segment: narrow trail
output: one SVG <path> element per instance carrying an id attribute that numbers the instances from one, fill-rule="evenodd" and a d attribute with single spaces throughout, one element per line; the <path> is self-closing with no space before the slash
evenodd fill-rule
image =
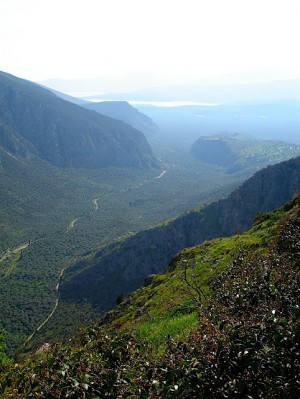
<path id="1" fill-rule="evenodd" d="M 94 210 L 96 213 L 99 208 L 99 198 L 97 197 L 98 198 L 94 198 L 92 202 L 93 202 L 94 208 Z"/>
<path id="2" fill-rule="evenodd" d="M 74 228 L 75 223 L 80 219 L 78 218 L 76 218 L 72 220 L 67 227 L 66 231 L 67 233 Z"/>
<path id="3" fill-rule="evenodd" d="M 25 347 L 27 343 L 30 342 L 37 332 L 39 332 L 53 316 L 58 306 L 59 302 L 59 298 L 57 297 L 53 308 L 51 312 L 46 318 L 36 329 L 26 340 L 24 344 Z M 55 289 L 58 296 L 59 292 L 60 282 L 65 270 L 67 269 L 67 267 L 66 265 L 61 271 L 59 275 L 57 285 L 56 283 Z"/>
<path id="4" fill-rule="evenodd" d="M 53 308 L 49 315 L 46 318 L 26 340 L 24 344 L 25 347 L 28 342 L 30 342 L 37 332 L 39 332 L 48 322 L 52 317 L 57 309 L 57 308 L 59 304 L 59 290 L 61 279 L 67 267 L 66 265 L 60 272 L 58 277 L 58 281 L 55 287 L 55 289 L 57 293 L 57 297 Z M 68 226 L 67 228 L 67 232 L 68 232 L 72 229 L 79 218 L 74 218 Z M 99 209 L 99 199 L 98 197 L 93 199 L 93 203 L 95 212 Z M 24 244 L 23 244 L 14 250 L 15 253 L 16 250 L 20 251 L 25 248 L 30 244 L 28 243 Z M 5 256 L 7 256 L 6 252 L 0 260 L 1 263 L 3 257 L 5 260 Z"/>
<path id="5" fill-rule="evenodd" d="M 2 255 L 0 259 L 0 263 L 7 258 L 8 258 L 20 252 L 25 249 L 30 245 L 33 243 L 29 240 L 28 242 L 24 243 L 17 247 L 10 249 L 10 248 L 5 251 Z"/>
<path id="6" fill-rule="evenodd" d="M 71 222 L 70 227 L 71 229 L 74 228 L 75 223 L 77 222 L 78 218 L 75 219 Z"/>
<path id="7" fill-rule="evenodd" d="M 154 180 L 161 179 L 167 172 L 168 171 L 164 170 L 160 173 L 160 175 L 152 177 L 151 179 L 144 180 L 143 182 L 136 185 L 120 191 L 121 193 L 124 192 L 137 188 L 139 188 L 148 183 L 149 183 Z"/>
<path id="8" fill-rule="evenodd" d="M 154 179 L 159 179 L 163 177 L 167 172 L 165 169 L 163 172 L 162 170 L 162 173 L 158 176 L 154 177 Z"/>
<path id="9" fill-rule="evenodd" d="M 59 290 L 61 279 L 67 267 L 64 267 L 61 271 L 58 277 L 58 281 L 55 287 L 57 293 L 57 297 L 53 308 L 51 312 L 29 337 L 25 340 L 24 346 L 32 340 L 36 333 L 40 331 L 48 322 L 53 316 L 59 304 Z M 11 256 L 11 253 L 15 253 L 20 251 L 30 245 L 30 242 L 21 245 L 13 250 L 9 250 L 4 253 L 0 259 L 0 262 L 8 256 Z M 164 170 L 159 175 L 154 177 L 150 180 L 146 180 L 138 185 L 130 187 L 130 189 L 139 187 L 146 183 L 150 182 L 152 180 L 159 179 L 163 177 L 168 171 Z M 94 211 L 97 212 L 99 208 L 99 198 L 97 197 L 92 200 L 94 207 Z M 68 233 L 72 229 L 79 218 L 74 218 L 68 226 L 67 231 Z M 140 215 L 139 219 L 142 217 Z"/>

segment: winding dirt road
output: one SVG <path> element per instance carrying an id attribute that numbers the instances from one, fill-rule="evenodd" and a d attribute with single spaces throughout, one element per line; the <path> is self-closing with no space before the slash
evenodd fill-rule
<path id="1" fill-rule="evenodd" d="M 28 247 L 32 243 L 29 241 L 25 243 L 24 243 L 19 246 L 12 249 L 7 249 L 2 255 L 0 259 L 0 263 L 7 258 L 8 258 L 20 252 Z"/>
<path id="2" fill-rule="evenodd" d="M 99 208 L 99 198 L 97 197 L 98 198 L 94 198 L 92 202 L 93 202 L 95 213 Z"/>
<path id="3" fill-rule="evenodd" d="M 51 312 L 47 317 L 25 341 L 24 346 L 32 339 L 37 332 L 41 330 L 44 325 L 49 321 L 55 312 L 58 306 L 59 302 L 59 298 L 57 297 L 52 311 Z M 61 271 L 59 275 L 57 284 L 56 285 L 55 289 L 58 295 L 60 283 L 62 277 L 67 267 L 64 267 Z"/>

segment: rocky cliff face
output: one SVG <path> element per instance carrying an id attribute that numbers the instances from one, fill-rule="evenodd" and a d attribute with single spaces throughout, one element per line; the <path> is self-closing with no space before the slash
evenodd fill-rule
<path id="1" fill-rule="evenodd" d="M 86 300 L 104 310 L 114 307 L 116 297 L 122 293 L 126 293 L 137 288 L 148 274 L 161 272 L 166 269 L 172 257 L 183 248 L 196 245 L 208 239 L 232 235 L 236 230 L 244 231 L 250 228 L 257 212 L 267 212 L 282 205 L 290 199 L 300 186 L 300 157 L 281 163 L 258 172 L 237 189 L 227 198 L 214 203 L 198 211 L 194 211 L 180 217 L 166 224 L 143 231 L 120 243 L 113 244 L 97 253 L 95 258 L 91 260 L 80 262 L 68 270 L 66 280 L 61 286 L 62 300 Z"/>
<path id="2" fill-rule="evenodd" d="M 73 167 L 94 168 L 106 166 L 125 166 L 141 168 L 147 168 L 158 167 L 150 147 L 143 134 L 125 123 L 101 115 L 93 111 L 89 111 L 62 99 L 42 87 L 4 73 L 0 73 L 0 114 L 1 144 L 5 150 L 11 152 L 15 155 L 22 156 L 34 153 L 43 159 L 59 167 Z"/>

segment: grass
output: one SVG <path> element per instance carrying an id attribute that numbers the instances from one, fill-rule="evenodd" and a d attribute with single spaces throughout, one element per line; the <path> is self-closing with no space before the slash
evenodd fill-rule
<path id="1" fill-rule="evenodd" d="M 189 334 L 192 330 L 196 328 L 198 321 L 198 317 L 196 313 L 197 312 L 193 312 L 189 314 L 181 314 L 176 316 L 166 315 L 160 318 L 156 318 L 152 321 L 145 322 L 138 326 L 136 332 L 138 339 L 144 340 L 149 344 L 155 348 L 160 352 L 165 348 L 167 338 L 175 338 L 178 340 L 184 340 Z"/>
<path id="2" fill-rule="evenodd" d="M 272 240 L 276 230 L 277 223 L 285 213 L 280 209 L 267 214 L 258 216 L 257 220 L 252 229 L 245 233 L 226 238 L 219 238 L 205 242 L 198 246 L 182 250 L 173 260 L 168 271 L 155 277 L 151 285 L 139 289 L 128 297 L 116 310 L 111 312 L 114 320 L 110 328 L 120 328 L 127 331 L 135 331 L 138 337 L 142 339 L 160 352 L 165 346 L 167 336 L 179 341 L 197 327 L 197 314 L 195 310 L 197 303 L 207 301 L 213 295 L 212 282 L 232 264 L 233 260 L 241 256 L 245 258 L 251 255 L 254 249 L 263 255 L 268 253 L 268 245 Z M 200 287 L 201 293 L 196 289 Z"/>

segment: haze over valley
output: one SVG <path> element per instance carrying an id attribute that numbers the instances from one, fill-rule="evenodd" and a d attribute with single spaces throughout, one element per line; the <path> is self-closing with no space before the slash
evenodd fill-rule
<path id="1" fill-rule="evenodd" d="M 2 308 L 2 324 L 8 334 L 8 344 L 15 348 L 44 341 L 46 336 L 51 340 L 52 334 L 61 338 L 68 337 L 67 331 L 75 331 L 78 324 L 96 320 L 103 310 L 109 309 L 124 289 L 118 284 L 118 274 L 110 276 L 106 283 L 110 288 L 102 302 L 91 298 L 79 305 L 62 297 L 65 276 L 72 286 L 73 274 L 67 273 L 75 264 L 83 262 L 102 250 L 110 252 L 109 245 L 117 245 L 141 230 L 158 224 L 229 194 L 234 188 L 259 169 L 299 155 L 300 145 L 276 140 L 258 140 L 244 134 L 232 133 L 221 133 L 213 135 L 195 135 L 199 127 L 190 120 L 194 134 L 188 129 L 156 124 L 150 117 L 124 102 L 85 103 L 79 106 L 36 84 L 2 72 L 1 77 L 1 156 L 2 234 L 1 238 Z M 63 310 L 71 330 L 64 323 L 59 337 L 60 327 L 50 325 Z M 144 276 L 153 271 L 164 271 L 168 262 L 158 262 L 156 266 L 144 270 Z M 168 121 L 170 108 L 157 109 L 162 114 L 166 112 Z M 78 289 L 74 288 L 71 296 L 80 297 Z M 135 287 L 137 279 L 133 276 L 129 287 Z M 173 115 L 180 115 L 180 109 L 172 109 Z M 142 242 L 140 250 L 146 250 Z"/>
<path id="2" fill-rule="evenodd" d="M 299 397 L 299 273 L 300 105 L 300 59 L 294 48 L 299 31 L 297 2 L 247 2 L 213 0 L 210 5 L 195 1 L 123 1 L 51 2 L 4 0 L 0 6 L 0 38 L 2 57 L 0 79 L 0 398 L 51 397 L 98 398 L 107 397 L 158 398 L 235 397 L 264 398 Z"/>

